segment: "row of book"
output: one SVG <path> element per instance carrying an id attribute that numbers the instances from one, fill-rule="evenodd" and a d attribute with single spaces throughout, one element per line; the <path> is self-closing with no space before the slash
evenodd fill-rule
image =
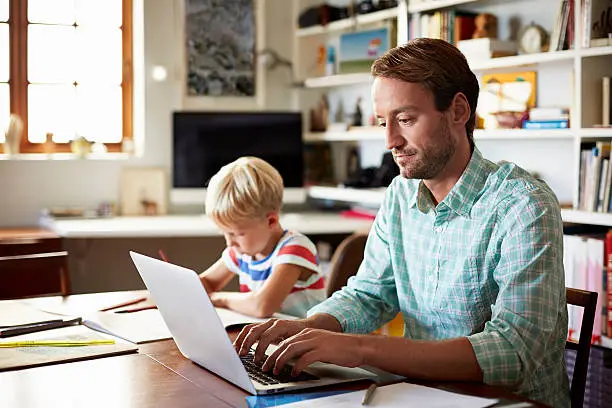
<path id="1" fill-rule="evenodd" d="M 605 408 L 612 407 L 612 365 L 605 359 L 609 359 L 608 355 L 612 355 L 611 351 L 596 347 L 590 350 L 589 365 L 585 390 L 583 407 L 588 408 Z M 565 354 L 568 373 L 569 377 L 572 378 L 575 364 L 576 351 L 567 349 Z"/>
<path id="2" fill-rule="evenodd" d="M 573 235 L 571 229 L 566 227 L 564 238 L 564 255 L 565 282 L 566 286 L 598 293 L 597 308 L 593 330 L 593 344 L 601 344 L 602 336 L 612 337 L 612 267 L 612 256 L 612 230 L 605 232 L 580 232 Z M 582 318 L 582 308 L 568 305 L 568 318 L 569 337 L 576 340 L 580 330 Z M 581 229 L 585 226 L 575 227 Z M 608 269 L 603 267 L 609 265 Z"/>
<path id="3" fill-rule="evenodd" d="M 560 0 L 560 8 L 558 12 L 553 30 L 550 37 L 549 51 L 558 51 L 572 48 L 574 33 L 574 20 L 573 16 L 574 10 L 574 0 Z"/>
<path id="4" fill-rule="evenodd" d="M 420 14 L 420 32 L 416 32 L 415 24 L 410 24 L 410 38 L 414 38 L 425 37 L 442 39 L 448 42 L 456 45 L 460 40 L 471 39 L 475 29 L 475 18 L 477 13 L 468 12 L 453 9 L 449 10 L 439 11 L 429 14 Z"/>
<path id="5" fill-rule="evenodd" d="M 606 46 L 612 45 L 612 25 L 610 22 L 610 17 L 612 13 L 612 3 L 608 0 L 581 0 L 582 36 L 582 48 Z"/>
<path id="6" fill-rule="evenodd" d="M 586 211 L 593 211 L 605 213 L 612 212 L 612 200 L 610 199 L 612 186 L 612 167 L 610 161 L 611 141 L 598 141 L 590 143 L 583 143 L 580 156 L 579 183 L 579 196 L 578 209 Z"/>

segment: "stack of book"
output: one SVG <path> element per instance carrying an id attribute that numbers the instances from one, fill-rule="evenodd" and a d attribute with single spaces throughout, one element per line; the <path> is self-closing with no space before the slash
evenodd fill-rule
<path id="1" fill-rule="evenodd" d="M 564 129 L 569 128 L 569 109 L 558 107 L 536 107 L 529 110 L 529 119 L 523 122 L 523 128 L 528 129 Z"/>
<path id="2" fill-rule="evenodd" d="M 459 49 L 465 56 L 468 61 L 477 61 L 486 59 L 516 55 L 518 50 L 517 45 L 515 41 L 501 40 L 494 38 L 477 38 L 475 39 L 471 39 L 459 41 L 457 45 Z"/>
<path id="3" fill-rule="evenodd" d="M 585 389 L 584 404 L 585 407 L 608 407 L 612 406 L 612 368 L 606 366 L 604 362 L 607 354 L 612 354 L 611 350 L 605 350 L 601 348 L 591 348 L 589 362 L 589 367 L 587 375 L 587 380 Z M 572 378 L 574 369 L 576 352 L 573 350 L 566 350 L 566 361 L 569 378 Z"/>

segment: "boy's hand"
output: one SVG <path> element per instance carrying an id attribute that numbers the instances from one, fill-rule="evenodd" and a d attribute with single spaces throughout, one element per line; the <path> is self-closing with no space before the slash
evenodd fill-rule
<path id="1" fill-rule="evenodd" d="M 214 292 L 209 295 L 210 297 L 211 303 L 212 303 L 214 307 L 219 307 L 226 308 L 226 298 L 223 293 L 224 292 Z"/>
<path id="2" fill-rule="evenodd" d="M 257 324 L 251 324 L 244 327 L 234 342 L 234 346 L 239 355 L 243 356 L 247 354 L 255 342 L 258 342 L 255 352 L 254 360 L 257 364 L 263 359 L 265 351 L 271 343 L 281 341 L 297 334 L 306 328 L 305 320 L 285 320 L 271 319 L 263 323 Z"/>

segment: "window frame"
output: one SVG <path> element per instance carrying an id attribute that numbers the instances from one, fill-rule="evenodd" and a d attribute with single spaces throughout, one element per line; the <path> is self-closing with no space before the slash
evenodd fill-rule
<path id="1" fill-rule="evenodd" d="M 27 18 L 28 0 L 9 0 L 9 53 L 10 57 L 9 74 L 10 111 L 19 115 L 23 121 L 23 131 L 20 146 L 20 153 L 60 153 L 71 152 L 70 143 L 54 143 L 50 150 L 45 143 L 33 143 L 28 140 L 28 115 L 27 108 L 28 104 L 27 55 L 27 39 L 29 22 Z M 104 143 L 108 152 L 121 152 L 123 141 L 133 140 L 133 0 L 122 0 L 122 81 L 121 85 L 122 91 L 122 126 L 123 130 L 122 143 Z M 0 152 L 3 152 L 3 148 L 0 144 Z"/>

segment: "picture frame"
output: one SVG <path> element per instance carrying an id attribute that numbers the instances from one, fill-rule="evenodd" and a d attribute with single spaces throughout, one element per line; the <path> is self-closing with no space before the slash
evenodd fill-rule
<path id="1" fill-rule="evenodd" d="M 228 97 L 255 97 L 257 82 L 256 49 L 257 28 L 256 19 L 256 0 L 186 0 L 184 5 L 185 9 L 185 17 L 186 91 L 187 96 Z"/>
<path id="2" fill-rule="evenodd" d="M 370 71 L 371 64 L 393 46 L 392 35 L 392 30 L 389 26 L 375 29 L 341 34 L 339 41 L 339 54 L 338 65 L 340 74 L 361 73 Z"/>
<path id="3" fill-rule="evenodd" d="M 168 204 L 168 184 L 165 169 L 153 167 L 151 168 L 127 168 L 122 170 L 120 178 L 120 210 L 122 215 L 129 216 L 162 215 L 167 214 Z"/>

